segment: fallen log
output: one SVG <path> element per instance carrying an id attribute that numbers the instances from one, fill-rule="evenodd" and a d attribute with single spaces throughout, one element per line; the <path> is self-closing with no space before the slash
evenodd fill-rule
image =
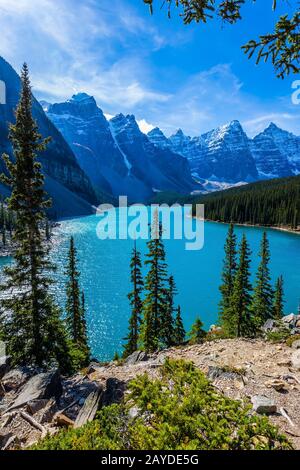
<path id="1" fill-rule="evenodd" d="M 20 414 L 21 417 L 30 424 L 42 433 L 42 435 L 46 435 L 47 433 L 46 429 L 31 416 L 26 413 L 23 411 L 21 411 Z"/>
<path id="2" fill-rule="evenodd" d="M 79 428 L 83 426 L 87 423 L 93 421 L 96 415 L 96 414 L 100 407 L 103 395 L 103 388 L 99 387 L 96 391 L 91 393 L 86 400 L 77 417 L 73 428 Z"/>

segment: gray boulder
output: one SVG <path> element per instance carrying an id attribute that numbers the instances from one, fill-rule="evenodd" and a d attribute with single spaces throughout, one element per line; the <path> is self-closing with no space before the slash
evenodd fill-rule
<path id="1" fill-rule="evenodd" d="M 293 314 L 289 314 L 291 315 L 284 316 L 281 321 L 284 323 L 288 324 L 291 328 L 293 328 L 297 325 L 296 324 L 298 318 L 297 315 Z"/>
<path id="2" fill-rule="evenodd" d="M 31 378 L 25 385 L 17 398 L 9 409 L 10 410 L 14 409 L 19 408 L 34 400 L 49 399 L 53 397 L 58 400 L 62 393 L 62 387 L 60 374 L 58 370 L 54 370 L 46 373 L 39 374 Z"/>
<path id="3" fill-rule="evenodd" d="M 142 351 L 136 351 L 128 357 L 127 358 L 125 362 L 128 365 L 133 365 L 139 362 L 147 361 L 149 358 L 149 357 L 146 352 Z"/>
<path id="4" fill-rule="evenodd" d="M 292 355 L 291 359 L 292 367 L 298 370 L 300 370 L 300 351 L 298 348 Z"/>
<path id="5" fill-rule="evenodd" d="M 265 415 L 275 414 L 277 410 L 277 407 L 274 401 L 264 396 L 258 395 L 251 397 L 251 401 L 253 405 L 253 409 L 256 413 L 261 414 L 267 414 Z"/>
<path id="6" fill-rule="evenodd" d="M 268 332 L 272 331 L 276 326 L 276 321 L 271 319 L 268 319 L 265 323 L 262 328 L 263 331 L 267 333 Z"/>
<path id="7" fill-rule="evenodd" d="M 300 340 L 297 340 L 292 343 L 292 348 L 298 350 L 296 349 L 300 349 Z"/>
<path id="8" fill-rule="evenodd" d="M 221 378 L 225 380 L 241 380 L 242 378 L 241 374 L 237 372 L 224 369 L 225 368 L 214 366 L 209 366 L 207 377 L 212 381 L 217 380 L 215 379 Z"/>
<path id="9" fill-rule="evenodd" d="M 8 372 L 3 376 L 2 380 L 2 384 L 7 392 L 19 389 L 22 386 L 30 379 L 33 374 L 33 373 L 29 368 L 23 367 L 19 367 Z"/>

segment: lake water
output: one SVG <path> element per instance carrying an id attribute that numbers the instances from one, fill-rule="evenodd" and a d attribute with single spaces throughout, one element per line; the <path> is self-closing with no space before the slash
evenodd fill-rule
<path id="1" fill-rule="evenodd" d="M 122 340 L 127 332 L 128 318 L 130 314 L 127 295 L 130 290 L 129 273 L 129 263 L 133 244 L 131 240 L 111 240 L 101 241 L 97 238 L 96 229 L 99 219 L 95 216 L 62 221 L 60 226 L 56 231 L 59 236 L 59 242 L 53 249 L 52 256 L 57 266 L 55 294 L 56 300 L 63 306 L 65 302 L 64 286 L 65 280 L 64 272 L 70 236 L 74 236 L 79 258 L 79 268 L 81 272 L 81 285 L 85 292 L 88 313 L 87 314 L 90 342 L 93 356 L 103 360 L 110 360 L 116 351 L 122 352 Z M 181 305 L 186 328 L 189 329 L 198 314 L 207 328 L 217 321 L 220 277 L 224 253 L 223 248 L 228 228 L 227 225 L 205 222 L 205 243 L 202 251 L 186 251 L 184 240 L 165 241 L 170 274 L 174 275 L 179 293 L 176 301 Z M 272 254 L 271 269 L 274 282 L 282 273 L 285 281 L 285 313 L 296 312 L 300 296 L 300 236 L 273 230 L 267 230 Z M 258 264 L 258 252 L 263 230 L 259 228 L 235 227 L 238 238 L 245 232 L 248 238 L 253 254 L 252 270 L 254 274 Z M 138 241 L 138 247 L 144 255 L 146 251 L 146 241 Z M 8 259 L 0 259 L 0 266 L 8 262 Z"/>

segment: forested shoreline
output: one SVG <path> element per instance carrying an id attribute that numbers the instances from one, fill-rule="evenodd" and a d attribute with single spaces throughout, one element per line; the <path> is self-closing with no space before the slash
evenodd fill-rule
<path id="1" fill-rule="evenodd" d="M 250 225 L 259 225 L 269 227 L 284 228 L 288 228 L 292 230 L 299 230 L 300 210 L 300 176 L 264 181 L 200 197 L 193 200 L 193 211 L 195 214 L 195 204 L 205 204 L 205 217 L 210 220 L 222 222 Z"/>

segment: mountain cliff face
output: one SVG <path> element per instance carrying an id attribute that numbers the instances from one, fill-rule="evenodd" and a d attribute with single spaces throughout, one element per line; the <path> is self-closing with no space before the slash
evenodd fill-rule
<path id="1" fill-rule="evenodd" d="M 103 113 L 98 107 L 93 97 L 80 93 L 67 102 L 52 105 L 48 109 L 48 116 L 62 134 L 73 150 L 81 167 L 90 178 L 96 191 L 101 189 L 114 196 L 127 195 L 132 202 L 145 201 L 156 191 L 171 190 L 185 193 L 189 193 L 197 186 L 191 176 L 188 162 L 181 155 L 176 155 L 167 149 L 161 149 L 151 143 L 147 136 L 141 132 L 134 117 L 120 114 L 108 122 Z"/>
<path id="2" fill-rule="evenodd" d="M 72 149 L 80 166 L 89 177 L 93 184 L 94 188 L 112 194 L 122 178 L 126 176 L 127 171 L 124 159 L 116 145 L 110 131 L 110 127 L 102 112 L 98 107 L 93 97 L 81 93 L 74 96 L 68 101 L 64 103 L 52 104 L 48 109 L 48 116 L 50 119 L 60 131 Z"/>
<path id="3" fill-rule="evenodd" d="M 167 148 L 187 158 L 189 162 L 193 175 L 197 178 L 213 181 L 234 184 L 241 182 L 248 182 L 260 179 L 282 177 L 299 174 L 300 170 L 300 138 L 286 131 L 279 129 L 276 125 L 272 124 L 263 132 L 253 139 L 248 139 L 239 121 L 234 121 L 201 136 L 192 138 L 186 135 L 180 130 L 168 139 L 160 129 L 156 128 L 149 132 L 148 136 L 152 143 L 161 148 Z M 207 183 L 203 184 L 207 189 Z"/>
<path id="4" fill-rule="evenodd" d="M 129 166 L 129 172 L 137 178 L 145 182 L 154 190 L 174 190 L 183 193 L 190 192 L 197 187 L 191 176 L 189 165 L 186 159 L 167 148 L 162 148 L 153 144 L 146 135 L 141 132 L 135 118 L 131 115 L 125 116 L 121 114 L 110 120 L 113 133 L 120 149 L 127 158 Z"/>
<path id="5" fill-rule="evenodd" d="M 68 190 L 70 205 L 73 192 L 75 199 L 82 199 L 91 203 L 96 203 L 96 198 L 91 183 L 86 175 L 79 166 L 75 157 L 72 151 L 58 130 L 47 117 L 38 101 L 33 99 L 33 116 L 37 121 L 40 133 L 45 137 L 51 137 L 51 141 L 47 147 L 46 151 L 41 153 L 40 158 L 43 168 L 44 173 L 57 183 L 50 185 L 53 190 L 60 185 L 64 187 Z M 6 84 L 7 97 L 6 104 L 0 106 L 0 154 L 5 153 L 12 155 L 12 150 L 10 142 L 8 138 L 9 124 L 15 121 L 14 112 L 19 100 L 21 83 L 19 77 L 12 67 L 0 56 L 0 80 L 3 80 Z M 55 200 L 57 199 L 55 192 L 50 192 L 50 196 Z M 0 171 L 4 170 L 2 161 L 0 164 Z M 66 208 L 65 215 L 69 214 Z"/>
<path id="6" fill-rule="evenodd" d="M 253 139 L 251 144 L 252 152 L 256 161 L 259 172 L 262 176 L 285 176 L 296 175 L 300 173 L 300 138 L 290 133 L 279 128 L 272 122 L 269 127 Z"/>

